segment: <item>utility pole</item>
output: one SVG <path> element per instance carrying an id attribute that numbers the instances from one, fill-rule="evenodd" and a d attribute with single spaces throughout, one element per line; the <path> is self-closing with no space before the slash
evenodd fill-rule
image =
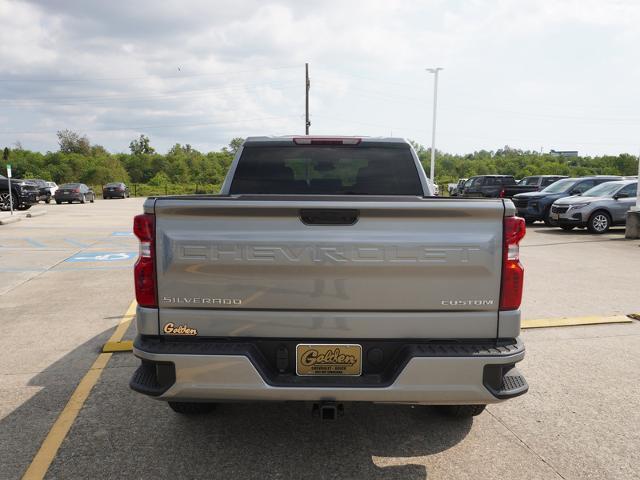
<path id="1" fill-rule="evenodd" d="M 309 68 L 309 64 L 305 62 L 305 135 L 309 135 L 309 128 L 311 124 L 309 118 L 309 93 L 310 89 Z"/>
<path id="2" fill-rule="evenodd" d="M 439 71 L 444 69 L 441 67 L 436 67 L 434 68 L 426 68 L 427 71 L 434 74 L 434 83 L 433 106 L 432 131 L 431 161 L 430 168 L 430 180 L 432 184 L 432 188 L 435 188 L 435 179 L 434 175 L 435 165 L 435 147 L 436 125 L 437 101 L 438 75 Z"/>

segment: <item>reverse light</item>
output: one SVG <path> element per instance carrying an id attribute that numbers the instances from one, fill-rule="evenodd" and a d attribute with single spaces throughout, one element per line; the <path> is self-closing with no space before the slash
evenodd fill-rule
<path id="1" fill-rule="evenodd" d="M 362 138 L 356 137 L 337 137 L 333 138 L 329 137 L 293 137 L 293 142 L 297 145 L 357 145 L 362 142 Z"/>
<path id="2" fill-rule="evenodd" d="M 155 247 L 154 243 L 155 233 L 155 215 L 145 213 L 134 217 L 133 232 L 140 242 L 139 247 L 139 257 L 134 267 L 134 282 L 137 302 L 140 306 L 157 308 L 157 303 L 155 265 Z"/>
<path id="3" fill-rule="evenodd" d="M 501 283 L 500 304 L 500 310 L 517 310 L 520 306 L 522 297 L 524 274 L 524 269 L 519 259 L 519 243 L 525 235 L 526 231 L 525 220 L 522 218 L 513 216 L 504 218 L 503 235 L 503 259 Z"/>

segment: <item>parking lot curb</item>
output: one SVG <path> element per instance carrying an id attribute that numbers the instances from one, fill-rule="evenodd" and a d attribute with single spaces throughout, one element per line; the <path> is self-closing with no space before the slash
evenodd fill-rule
<path id="1" fill-rule="evenodd" d="M 533 319 L 523 320 L 521 326 L 522 329 L 548 328 L 555 327 L 607 324 L 618 323 L 632 323 L 632 320 L 626 315 L 618 315 L 614 316 L 592 316 L 565 318 Z"/>
<path id="2" fill-rule="evenodd" d="M 26 214 L 26 217 L 29 218 L 41 216 L 46 214 L 48 212 L 45 210 L 39 210 L 41 211 L 30 212 Z"/>
<path id="3" fill-rule="evenodd" d="M 17 222 L 21 220 L 21 217 L 17 216 L 14 216 L 3 219 L 0 219 L 0 225 L 5 225 Z"/>
<path id="4" fill-rule="evenodd" d="M 125 352 L 132 351 L 133 347 L 133 341 L 129 340 L 125 341 L 110 341 L 106 343 L 103 347 L 102 352 L 104 353 Z"/>

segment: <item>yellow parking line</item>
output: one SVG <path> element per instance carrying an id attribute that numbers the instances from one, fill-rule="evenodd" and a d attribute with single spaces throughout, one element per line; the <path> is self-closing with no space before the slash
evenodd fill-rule
<path id="1" fill-rule="evenodd" d="M 75 420 L 94 386 L 97 382 L 113 353 L 101 353 L 80 382 L 62 411 L 51 428 L 37 453 L 23 476 L 25 480 L 43 479 Z M 133 301 L 108 342 L 116 342 L 120 341 L 131 323 L 136 307 L 137 302 Z"/>
<path id="2" fill-rule="evenodd" d="M 632 323 L 631 319 L 624 315 L 620 315 L 616 316 L 592 316 L 565 318 L 533 319 L 523 320 L 520 328 L 524 329 L 555 327 L 586 325 L 604 324 L 617 323 Z"/>

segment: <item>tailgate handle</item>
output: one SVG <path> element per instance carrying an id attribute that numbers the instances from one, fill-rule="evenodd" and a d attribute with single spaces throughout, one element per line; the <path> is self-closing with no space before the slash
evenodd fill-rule
<path id="1" fill-rule="evenodd" d="M 300 220 L 306 225 L 352 225 L 356 223 L 359 217 L 359 211 L 354 209 L 300 209 Z"/>

